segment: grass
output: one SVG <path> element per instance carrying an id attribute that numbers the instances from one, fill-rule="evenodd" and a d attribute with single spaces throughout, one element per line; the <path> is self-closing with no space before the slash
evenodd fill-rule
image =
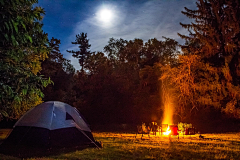
<path id="1" fill-rule="evenodd" d="M 100 160 L 111 159 L 115 160 L 120 159 L 139 159 L 139 160 L 143 159 L 147 160 L 154 159 L 240 159 L 240 133 L 214 134 L 203 134 L 204 139 L 199 139 L 199 135 L 187 136 L 182 137 L 181 135 L 179 139 L 176 137 L 171 137 L 171 138 L 160 136 L 155 136 L 151 135 L 150 138 L 146 135 L 142 136 L 138 134 L 136 138 L 136 134 L 118 133 L 103 132 L 99 133 L 92 133 L 97 141 L 100 141 L 104 144 L 102 149 L 93 148 L 89 148 L 79 151 L 79 150 L 68 152 L 63 152 L 56 155 L 52 155 L 45 157 L 39 157 L 25 158 L 31 160 L 56 160 L 54 159 L 63 160 L 67 159 L 74 160 L 80 159 L 89 160 Z M 12 159 L 16 160 L 20 158 L 0 154 L 0 159 Z M 6 137 L 8 130 L 0 130 L 0 141 Z"/>

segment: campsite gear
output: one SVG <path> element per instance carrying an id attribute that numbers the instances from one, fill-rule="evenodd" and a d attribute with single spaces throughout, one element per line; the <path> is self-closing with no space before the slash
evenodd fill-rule
<path id="1" fill-rule="evenodd" d="M 195 135 L 196 131 L 195 132 L 195 128 L 186 128 L 185 131 L 185 135 Z"/>
<path id="2" fill-rule="evenodd" d="M 85 121 L 83 117 L 77 109 L 65 103 L 57 101 L 50 101 L 41 104 L 33 108 L 27 112 L 18 120 L 14 126 L 12 131 L 8 137 L 1 146 L 2 149 L 11 147 L 18 148 L 18 146 L 41 148 L 49 149 L 54 148 L 63 148 L 80 146 L 85 145 L 89 145 L 99 147 L 95 142 L 94 138 L 88 125 Z"/>
<path id="3" fill-rule="evenodd" d="M 179 129 L 178 131 L 178 126 L 176 125 L 170 125 L 170 127 L 171 133 L 169 134 L 174 135 L 180 135 L 178 133 Z"/>

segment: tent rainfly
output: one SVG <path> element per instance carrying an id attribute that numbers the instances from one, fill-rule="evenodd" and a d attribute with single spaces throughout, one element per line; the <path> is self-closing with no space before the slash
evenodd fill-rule
<path id="1" fill-rule="evenodd" d="M 47 149 L 56 148 L 77 147 L 78 146 L 89 145 L 99 147 L 97 144 L 100 144 L 94 140 L 93 136 L 89 127 L 77 109 L 65 103 L 60 102 L 56 101 L 50 101 L 41 104 L 33 108 L 27 112 L 18 120 L 14 126 L 12 131 L 8 137 L 1 146 L 1 148 L 15 146 L 15 148 L 22 146 L 32 147 L 37 148 L 43 148 Z"/>

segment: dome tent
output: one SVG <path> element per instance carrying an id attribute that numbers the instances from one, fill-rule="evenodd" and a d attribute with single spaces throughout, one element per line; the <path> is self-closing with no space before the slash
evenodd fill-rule
<path id="1" fill-rule="evenodd" d="M 27 112 L 18 120 L 14 126 L 12 131 L 10 134 L 0 147 L 3 148 L 10 148 L 11 146 L 15 146 L 15 148 L 20 148 L 16 146 L 25 146 L 29 147 L 50 149 L 51 148 L 60 148 L 73 147 L 85 145 L 89 145 L 98 147 L 89 127 L 85 121 L 82 116 L 77 110 L 77 109 L 65 103 L 60 102 L 56 101 L 50 101 L 41 104 L 33 108 Z"/>

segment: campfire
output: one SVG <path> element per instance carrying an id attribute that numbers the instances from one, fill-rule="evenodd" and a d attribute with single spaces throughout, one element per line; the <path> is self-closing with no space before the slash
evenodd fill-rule
<path id="1" fill-rule="evenodd" d="M 174 128 L 173 121 L 172 117 L 173 119 L 174 107 L 174 103 L 173 105 L 174 100 L 172 94 L 171 95 L 171 90 L 168 89 L 168 85 L 167 81 L 162 81 L 162 88 L 163 94 L 162 98 L 164 106 L 163 107 L 163 116 L 161 130 L 161 135 L 175 135 L 176 125 Z"/>
<path id="2" fill-rule="evenodd" d="M 163 135 L 170 135 L 171 131 L 170 127 L 168 126 L 167 130 L 164 132 L 163 131 Z"/>
<path id="3" fill-rule="evenodd" d="M 172 120 L 173 112 L 173 108 L 171 103 L 166 103 L 164 107 L 164 112 L 162 124 L 161 129 L 161 135 L 173 135 L 177 134 L 173 132 L 173 131 L 175 124 L 174 126 Z"/>
<path id="4" fill-rule="evenodd" d="M 195 128 L 192 127 L 192 126 L 185 124 L 181 126 L 178 128 L 178 125 L 173 123 L 174 104 L 174 99 L 171 98 L 173 97 L 171 94 L 169 90 L 168 91 L 166 86 L 165 88 L 164 86 L 163 91 L 164 92 L 163 97 L 162 95 L 164 105 L 163 106 L 163 117 L 162 122 L 159 126 L 157 123 L 158 122 L 145 123 L 147 124 L 143 123 L 142 124 L 141 126 L 137 126 L 138 132 L 139 133 L 143 135 L 144 134 L 149 134 L 165 136 L 176 136 L 180 134 L 186 135 L 190 135 L 195 134 Z M 184 124 L 182 123 L 180 123 L 178 124 Z"/>
<path id="5" fill-rule="evenodd" d="M 162 124 L 160 132 L 161 132 L 161 135 L 166 135 L 164 136 L 173 135 L 178 135 L 178 127 L 179 126 L 175 125 Z"/>

